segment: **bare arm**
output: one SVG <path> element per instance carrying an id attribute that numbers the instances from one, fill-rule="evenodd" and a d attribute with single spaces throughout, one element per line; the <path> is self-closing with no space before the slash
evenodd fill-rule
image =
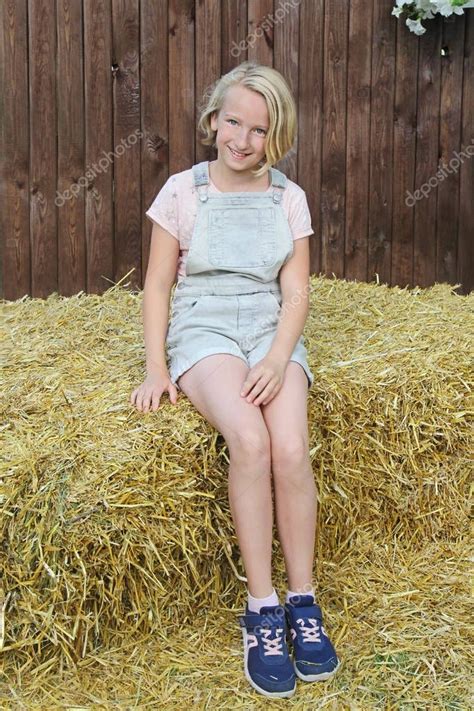
<path id="1" fill-rule="evenodd" d="M 295 240 L 294 245 L 294 252 L 291 258 L 280 270 L 280 284 L 282 295 L 282 308 L 276 333 L 269 352 L 287 363 L 297 342 L 303 331 L 308 314 L 309 306 L 309 283 L 310 267 L 309 236 Z"/>
<path id="2" fill-rule="evenodd" d="M 170 295 L 175 279 L 179 253 L 179 241 L 158 224 L 154 223 L 151 238 L 150 253 L 143 294 L 142 312 L 146 355 L 146 366 L 147 374 L 162 372 L 167 372 L 165 345 L 168 324 Z"/>

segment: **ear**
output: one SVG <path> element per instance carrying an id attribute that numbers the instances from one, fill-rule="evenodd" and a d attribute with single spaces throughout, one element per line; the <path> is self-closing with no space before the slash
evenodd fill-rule
<path id="1" fill-rule="evenodd" d="M 218 113 L 219 112 L 215 111 L 211 114 L 210 121 L 210 122 L 212 130 L 216 131 L 217 129 L 217 117 Z"/>

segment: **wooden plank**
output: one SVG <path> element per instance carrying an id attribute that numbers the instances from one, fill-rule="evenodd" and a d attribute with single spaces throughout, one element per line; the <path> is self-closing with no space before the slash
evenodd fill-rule
<path id="1" fill-rule="evenodd" d="M 242 0 L 226 0 L 222 5 L 221 22 L 222 20 L 221 31 L 222 38 L 221 49 L 222 53 L 221 58 L 221 74 L 225 74 L 235 67 L 247 59 L 248 47 L 246 41 L 248 21 L 247 14 L 247 2 L 242 2 Z"/>
<path id="2" fill-rule="evenodd" d="M 45 297 L 55 291 L 68 296 L 78 292 L 101 293 L 131 269 L 134 289 L 143 286 L 152 226 L 144 214 L 169 175 L 189 168 L 196 161 L 215 158 L 215 150 L 201 145 L 196 131 L 201 99 L 217 78 L 249 57 L 279 69 L 291 85 L 298 107 L 298 139 L 292 152 L 279 165 L 307 194 L 317 238 L 311 241 L 311 272 L 370 281 L 376 273 L 389 284 L 429 286 L 437 281 L 461 284 L 460 293 L 470 293 L 474 279 L 474 160 L 472 58 L 474 13 L 428 21 L 426 34 L 418 38 L 391 14 L 392 1 L 373 2 L 373 19 L 361 0 L 324 2 L 277 3 L 272 0 L 162 0 L 63 0 L 58 4 L 40 0 L 5 0 L 0 4 L 2 81 L 4 129 L 0 136 L 3 163 L 0 218 L 3 298 L 14 299 L 26 295 Z M 143 141 L 126 146 L 126 138 L 141 128 Z M 439 172 L 452 158 L 463 157 L 445 176 Z M 425 197 L 406 203 L 422 186 L 430 188 Z M 440 57 L 441 45 L 449 48 L 449 55 Z M 114 214 L 113 191 L 114 169 L 116 202 Z"/>
<path id="3" fill-rule="evenodd" d="M 168 10 L 167 3 L 153 0 L 142 0 L 140 4 L 141 17 L 140 24 L 140 52 L 141 56 L 140 69 L 141 119 L 143 133 L 142 142 L 141 170 L 142 184 L 141 214 L 142 224 L 142 286 L 143 288 L 149 257 L 152 225 L 145 213 L 168 178 L 169 172 L 169 145 L 168 106 L 169 85 L 168 80 Z"/>
<path id="4" fill-rule="evenodd" d="M 437 182 L 436 247 L 436 263 L 435 278 L 437 282 L 455 283 L 457 268 L 457 248 L 459 212 L 459 168 L 461 164 L 455 153 L 460 150 L 463 67 L 462 66 L 465 28 L 464 24 L 465 17 L 453 15 L 450 21 L 443 22 L 441 44 L 446 54 L 441 57 L 441 84 L 438 173 L 434 182 Z"/>
<path id="5" fill-rule="evenodd" d="M 429 21 L 429 31 L 419 37 L 420 49 L 418 71 L 418 99 L 415 190 L 423 190 L 426 196 L 417 200 L 415 207 L 414 256 L 414 271 L 413 276 L 414 284 L 421 287 L 426 287 L 434 283 L 436 275 L 436 203 L 437 193 L 436 189 L 427 189 L 429 179 L 437 173 L 439 143 L 440 59 L 442 16 L 437 15 Z"/>
<path id="6" fill-rule="evenodd" d="M 1 176 L 0 204 L 1 296 L 5 300 L 15 300 L 31 294 L 30 271 L 31 266 L 30 247 L 29 176 L 28 45 L 27 0 L 7 0 L 0 4 L 0 26 L 2 30 L 2 40 L 0 44 L 0 64 L 3 68 L 0 77 L 1 84 L 0 89 L 3 128 L 0 132 Z"/>
<path id="7" fill-rule="evenodd" d="M 346 208 L 345 213 L 345 271 L 353 279 L 365 282 L 367 275 L 367 267 L 369 207 L 369 167 L 370 145 L 370 119 L 372 24 L 372 3 L 367 4 L 364 0 L 354 0 L 350 5 L 349 28 L 347 100 Z"/>
<path id="8" fill-rule="evenodd" d="M 86 289 L 85 196 L 84 153 L 84 86 L 82 68 L 84 61 L 82 27 L 82 4 L 71 0 L 64 0 L 57 4 L 57 31 L 58 45 L 57 68 L 58 126 L 58 180 L 56 198 L 58 221 L 58 273 L 59 293 L 65 296 L 70 296 Z"/>
<path id="9" fill-rule="evenodd" d="M 275 20 L 273 16 L 273 0 L 248 0 L 248 34 L 246 39 L 248 46 L 248 59 L 254 59 L 259 62 L 268 66 L 273 66 L 273 28 Z"/>
<path id="10" fill-rule="evenodd" d="M 321 193 L 322 205 L 322 230 L 325 249 L 324 254 L 323 268 L 327 275 L 341 278 L 345 275 L 344 260 L 346 172 L 345 162 L 346 158 L 346 102 L 347 80 L 347 40 L 349 4 L 342 0 L 336 0 L 325 5 L 324 29 L 324 90 L 323 101 L 324 113 L 322 179 Z"/>
<path id="11" fill-rule="evenodd" d="M 195 148 L 195 93 L 194 70 L 195 63 L 194 48 L 195 21 L 194 8 L 194 0 L 169 0 L 169 124 L 170 158 L 169 170 L 171 174 L 189 169 L 194 162 Z"/>
<path id="12" fill-rule="evenodd" d="M 373 11 L 372 84 L 370 139 L 369 224 L 367 281 L 372 281 L 377 278 L 382 283 L 391 284 L 392 194 L 393 105 L 394 99 L 395 45 L 395 25 L 390 15 L 392 4 L 391 0 L 375 0 Z"/>
<path id="13" fill-rule="evenodd" d="M 196 5 L 196 104 L 195 108 L 196 148 L 194 162 L 198 163 L 205 160 L 213 160 L 217 158 L 217 151 L 211 146 L 206 146 L 201 143 L 203 136 L 197 129 L 199 118 L 204 105 L 209 97 L 215 81 L 220 77 L 221 65 L 221 0 L 206 0 Z"/>
<path id="14" fill-rule="evenodd" d="M 111 33 L 112 27 L 110 3 L 99 0 L 84 0 L 83 10 L 84 16 L 84 55 L 85 107 L 85 165 L 88 182 L 86 197 L 87 292 L 101 294 L 109 288 L 113 280 L 114 247 L 112 198 L 112 186 L 113 174 L 111 162 L 113 150 L 112 99 L 112 70 Z"/>
<path id="15" fill-rule="evenodd" d="M 298 81 L 299 31 L 299 17 L 300 5 L 288 3 L 280 6 L 275 13 L 274 42 L 274 67 L 282 74 L 294 96 L 296 105 L 298 105 L 298 94 L 299 90 Z M 296 137 L 293 146 L 283 159 L 277 162 L 276 166 L 290 179 L 297 183 L 298 169 L 297 163 L 298 149 L 298 134 Z"/>
<path id="16" fill-rule="evenodd" d="M 113 121 L 114 153 L 112 167 L 113 173 L 114 223 L 114 280 L 118 281 L 128 273 L 127 280 L 133 289 L 139 289 L 142 283 L 141 264 L 141 180 L 140 159 L 141 127 L 140 123 L 139 32 L 139 7 L 138 0 L 112 0 L 113 48 L 113 64 L 118 66 L 118 70 L 114 72 L 113 93 Z"/>
<path id="17" fill-rule="evenodd" d="M 30 102 L 30 230 L 31 252 L 31 293 L 33 297 L 45 298 L 53 292 L 58 290 L 58 274 L 57 223 L 55 202 L 57 178 L 57 151 L 56 138 L 57 128 L 56 107 L 57 103 L 55 77 L 56 41 L 55 5 L 45 0 L 30 0 L 28 9 L 29 15 L 29 60 Z"/>
<path id="18" fill-rule="evenodd" d="M 463 75 L 462 126 L 461 146 L 464 153 L 468 158 L 464 156 L 460 170 L 460 204 L 459 211 L 460 219 L 458 237 L 458 246 L 457 273 L 456 282 L 461 284 L 460 294 L 469 294 L 474 288 L 474 164 L 474 88 L 473 84 L 474 66 L 473 56 L 474 52 L 474 10 L 466 11 Z"/>
<path id="19" fill-rule="evenodd" d="M 311 4 L 302 2 L 300 12 L 299 87 L 298 98 L 299 132 L 301 139 L 298 144 L 298 183 L 305 191 L 312 218 L 312 227 L 315 234 L 310 237 L 310 273 L 322 274 L 322 208 L 321 193 L 323 113 L 323 52 L 324 30 L 324 0 L 314 0 Z"/>
<path id="20" fill-rule="evenodd" d="M 393 18 L 396 22 L 396 57 L 395 80 L 395 96 L 393 142 L 393 189 L 392 212 L 392 251 L 391 284 L 413 287 L 413 264 L 415 199 L 412 194 L 415 189 L 415 164 L 417 113 L 417 75 L 419 44 L 418 38 L 402 23 Z"/>

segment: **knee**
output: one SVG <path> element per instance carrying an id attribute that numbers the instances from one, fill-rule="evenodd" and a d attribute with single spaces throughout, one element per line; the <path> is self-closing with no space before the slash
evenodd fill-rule
<path id="1" fill-rule="evenodd" d="M 266 464 L 270 466 L 271 459 L 270 438 L 268 433 L 265 429 L 245 428 L 232 434 L 228 441 L 229 451 L 232 457 L 247 461 L 258 461 Z"/>
<path id="2" fill-rule="evenodd" d="M 272 469 L 275 476 L 280 472 L 288 476 L 288 472 L 294 471 L 298 475 L 303 474 L 304 465 L 309 461 L 308 441 L 303 436 L 297 435 L 291 436 L 291 435 L 278 442 L 271 442 L 271 455 Z"/>

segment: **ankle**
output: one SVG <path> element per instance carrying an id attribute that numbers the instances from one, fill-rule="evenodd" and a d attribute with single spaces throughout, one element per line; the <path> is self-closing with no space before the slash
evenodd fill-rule
<path id="1" fill-rule="evenodd" d="M 277 593 L 273 587 L 271 594 L 264 597 L 253 597 L 248 590 L 248 598 L 247 602 L 249 611 L 259 613 L 261 608 L 270 606 L 274 607 L 280 604 Z"/>
<path id="2" fill-rule="evenodd" d="M 293 591 L 290 589 L 287 590 L 285 602 L 288 604 L 291 598 L 295 598 L 299 599 L 303 596 L 312 596 L 315 601 L 315 593 L 314 589 L 309 583 L 301 587 L 297 587 L 295 591 Z"/>

